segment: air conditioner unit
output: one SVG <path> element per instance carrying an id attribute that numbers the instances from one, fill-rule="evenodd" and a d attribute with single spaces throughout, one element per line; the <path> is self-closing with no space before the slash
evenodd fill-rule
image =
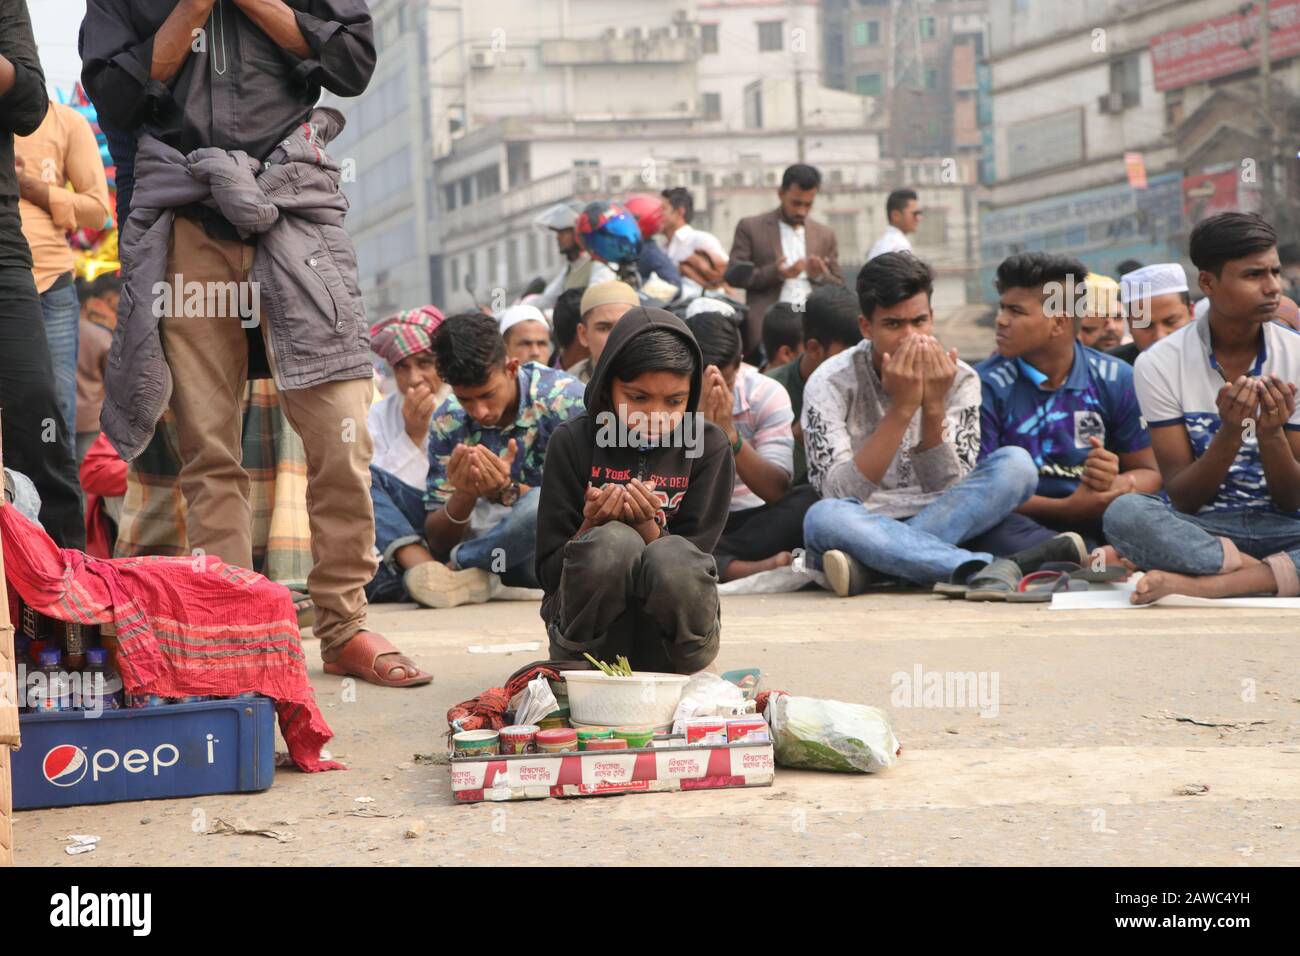
<path id="1" fill-rule="evenodd" d="M 471 50 L 470 63 L 471 69 L 492 69 L 495 65 L 495 54 L 491 49 Z"/>
<path id="2" fill-rule="evenodd" d="M 619 29 L 616 27 L 607 27 L 602 34 L 603 38 L 608 39 L 616 39 L 619 35 Z"/>
<path id="3" fill-rule="evenodd" d="M 1125 107 L 1125 99 L 1122 91 L 1113 91 L 1100 97 L 1098 101 L 1098 107 L 1101 113 L 1106 114 L 1115 114 L 1123 111 Z"/>

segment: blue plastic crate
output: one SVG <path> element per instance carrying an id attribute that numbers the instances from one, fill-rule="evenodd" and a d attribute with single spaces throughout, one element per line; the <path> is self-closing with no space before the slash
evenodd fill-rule
<path id="1" fill-rule="evenodd" d="M 98 717 L 75 712 L 20 715 L 21 748 L 12 754 L 13 808 L 26 809 L 265 790 L 272 785 L 274 772 L 274 702 L 268 697 L 228 699 L 103 712 Z"/>

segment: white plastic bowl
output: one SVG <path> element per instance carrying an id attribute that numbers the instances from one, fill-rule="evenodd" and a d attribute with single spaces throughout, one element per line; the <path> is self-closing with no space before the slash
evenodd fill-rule
<path id="1" fill-rule="evenodd" d="M 630 677 L 612 677 L 593 671 L 562 671 L 568 688 L 571 720 L 576 723 L 607 726 L 646 725 L 660 726 L 672 723 L 673 716 L 689 678 L 685 675 L 651 672 L 639 672 Z"/>

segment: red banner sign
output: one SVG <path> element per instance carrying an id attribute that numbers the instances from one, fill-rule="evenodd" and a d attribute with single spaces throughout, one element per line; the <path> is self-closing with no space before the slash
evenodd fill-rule
<path id="1" fill-rule="evenodd" d="M 1252 68 L 1259 62 L 1261 14 L 1257 3 L 1246 17 L 1234 13 L 1154 36 L 1149 40 L 1156 89 L 1163 92 Z M 1270 37 L 1270 58 L 1275 61 L 1300 54 L 1300 0 L 1274 0 L 1270 5 L 1270 17 L 1273 27 Z"/>

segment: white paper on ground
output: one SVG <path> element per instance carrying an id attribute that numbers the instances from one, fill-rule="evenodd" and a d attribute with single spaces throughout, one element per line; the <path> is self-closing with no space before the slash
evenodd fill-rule
<path id="1" fill-rule="evenodd" d="M 489 653 L 508 654 L 516 652 L 539 650 L 541 646 L 540 642 L 517 643 L 492 645 L 471 644 L 467 648 L 468 652 L 474 654 L 484 654 Z"/>
<path id="2" fill-rule="evenodd" d="M 1053 595 L 1051 610 L 1139 609 L 1149 607 L 1245 608 L 1249 609 L 1272 608 L 1300 610 L 1300 598 L 1258 597 L 1243 597 L 1211 599 L 1179 595 L 1169 595 L 1152 604 L 1136 605 L 1131 603 L 1130 597 L 1140 574 L 1127 581 L 1110 584 L 1092 584 L 1087 592 L 1060 592 Z"/>
<path id="3" fill-rule="evenodd" d="M 815 583 L 829 590 L 824 575 L 820 572 L 809 570 L 795 570 L 788 565 L 717 585 L 719 594 L 764 594 L 787 593 L 796 591 L 811 583 Z"/>

